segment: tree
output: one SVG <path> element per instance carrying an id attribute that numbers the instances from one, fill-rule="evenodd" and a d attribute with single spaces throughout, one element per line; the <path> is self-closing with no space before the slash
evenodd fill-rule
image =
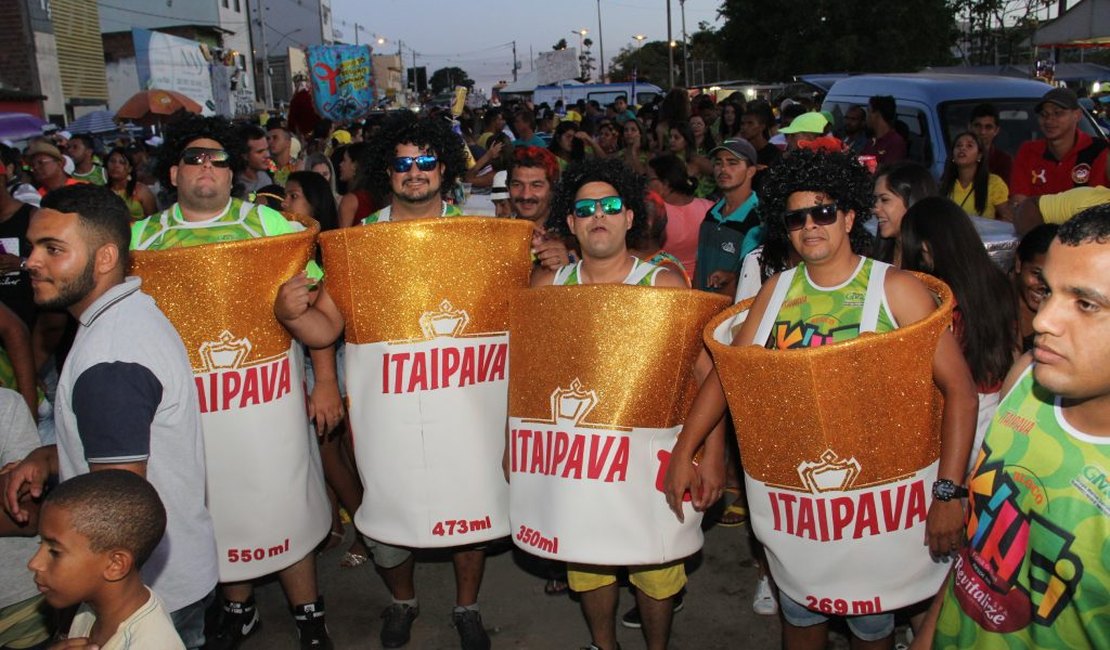
<path id="1" fill-rule="evenodd" d="M 461 85 L 472 89 L 475 83 L 465 71 L 457 67 L 444 67 L 436 70 L 429 81 L 432 93 L 437 94 L 451 90 L 455 87 Z"/>
<path id="2" fill-rule="evenodd" d="M 568 45 L 566 39 L 562 38 L 551 48 L 555 51 L 559 51 L 567 49 Z"/>
<path id="3" fill-rule="evenodd" d="M 882 72 L 915 71 L 929 65 L 946 65 L 952 62 L 951 50 L 956 41 L 954 5 L 950 0 L 919 0 L 915 2 L 875 2 L 871 0 L 841 0 L 820 2 L 791 0 L 769 3 L 762 0 L 723 0 L 720 10 L 724 23 L 720 30 L 719 56 L 741 75 L 766 81 L 782 81 L 803 73 L 862 71 Z"/>
<path id="4" fill-rule="evenodd" d="M 665 87 L 669 81 L 668 66 L 668 44 L 663 41 L 649 41 L 638 47 L 632 46 L 623 47 L 613 59 L 609 72 L 611 80 L 615 82 L 630 81 L 635 70 L 638 81 L 648 82 Z M 681 70 L 681 57 L 676 55 L 675 64 L 677 69 Z M 676 80 L 681 75 L 676 74 Z"/>

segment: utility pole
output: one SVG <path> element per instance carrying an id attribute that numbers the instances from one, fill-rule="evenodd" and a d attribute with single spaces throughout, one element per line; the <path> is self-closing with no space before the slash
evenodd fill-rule
<path id="1" fill-rule="evenodd" d="M 668 55 L 668 69 L 669 87 L 674 88 L 674 45 L 672 35 L 671 10 L 671 0 L 667 0 L 666 4 L 667 16 L 667 33 Z"/>
<path id="2" fill-rule="evenodd" d="M 687 36 L 685 18 L 684 5 L 686 0 L 679 0 L 680 5 L 681 21 L 683 44 L 682 48 L 683 66 L 683 82 L 685 86 L 690 87 L 690 75 L 692 71 L 692 64 L 690 63 L 687 51 Z"/>
<path id="3" fill-rule="evenodd" d="M 260 39 L 260 43 L 262 51 L 262 77 L 264 100 L 268 111 L 273 105 L 273 96 L 265 33 L 266 26 L 262 0 L 257 0 L 256 6 L 257 6 L 258 17 L 257 22 L 259 27 Z"/>
<path id="4" fill-rule="evenodd" d="M 516 42 L 515 39 L 512 43 L 513 59 L 513 80 L 515 83 L 518 79 L 518 73 L 517 73 L 519 65 L 517 59 Z"/>
<path id="5" fill-rule="evenodd" d="M 358 33 L 360 28 L 360 25 L 356 22 L 354 23 L 355 41 L 355 45 L 358 46 L 359 44 L 359 37 Z"/>
<path id="6" fill-rule="evenodd" d="M 605 63 L 603 39 L 603 35 L 601 13 L 600 0 L 597 0 L 598 26 L 599 49 L 600 71 L 600 80 L 602 83 L 606 82 Z"/>

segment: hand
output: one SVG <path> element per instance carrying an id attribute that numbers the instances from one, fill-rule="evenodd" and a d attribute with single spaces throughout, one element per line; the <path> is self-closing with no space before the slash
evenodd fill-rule
<path id="1" fill-rule="evenodd" d="M 695 465 L 697 474 L 700 480 L 701 486 L 699 492 L 692 492 L 693 497 L 692 504 L 696 511 L 703 512 L 717 502 L 722 497 L 726 474 L 724 458 L 710 458 L 703 454 L 701 462 Z"/>
<path id="2" fill-rule="evenodd" d="M 487 154 L 490 159 L 498 157 L 501 153 L 504 147 L 504 143 L 501 141 L 495 141 L 487 150 Z"/>
<path id="3" fill-rule="evenodd" d="M 683 501 L 686 494 L 696 495 L 701 492 L 701 478 L 695 466 L 689 458 L 681 458 L 676 455 L 672 455 L 664 479 L 664 492 L 668 505 L 675 514 L 679 522 L 684 522 Z"/>
<path id="4" fill-rule="evenodd" d="M 709 289 L 723 293 L 728 292 L 729 288 L 733 289 L 729 294 L 735 294 L 735 286 L 738 278 L 738 274 L 722 270 L 718 270 L 711 273 L 707 279 L 707 285 Z"/>
<path id="5" fill-rule="evenodd" d="M 20 502 L 27 494 L 36 499 L 42 496 L 44 491 L 44 486 L 50 475 L 50 466 L 48 461 L 37 456 L 34 452 L 21 462 L 7 465 L 0 472 L 0 492 L 3 496 L 4 509 L 15 523 L 26 524 L 30 519 L 30 513 L 20 508 Z"/>
<path id="6" fill-rule="evenodd" d="M 315 283 L 307 277 L 305 273 L 301 272 L 280 286 L 274 305 L 274 312 L 279 321 L 284 323 L 293 321 L 306 313 L 312 301 L 312 292 L 315 288 Z"/>
<path id="7" fill-rule="evenodd" d="M 534 237 L 533 244 L 534 244 L 533 251 L 540 263 L 542 267 L 551 270 L 556 270 L 570 263 L 569 253 L 566 246 L 562 240 L 557 238 L 548 239 L 544 238 L 537 241 Z"/>
<path id="8" fill-rule="evenodd" d="M 313 389 L 308 397 L 308 406 L 309 418 L 315 422 L 317 435 L 321 437 L 335 429 L 342 421 L 345 416 L 344 407 L 336 378 L 330 378 L 322 379 L 317 376 Z"/>
<path id="9" fill-rule="evenodd" d="M 963 504 L 960 499 L 955 499 L 945 502 L 934 499 L 928 511 L 926 523 L 926 538 L 925 542 L 929 547 L 932 554 L 937 557 L 945 556 L 958 551 L 963 545 L 966 539 L 964 528 L 964 513 Z"/>
<path id="10" fill-rule="evenodd" d="M 6 253 L 0 253 L 0 273 L 16 272 L 22 270 L 23 259 L 17 255 Z"/>

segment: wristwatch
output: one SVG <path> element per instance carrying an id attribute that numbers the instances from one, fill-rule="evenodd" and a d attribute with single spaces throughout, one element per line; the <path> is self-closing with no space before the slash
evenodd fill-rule
<path id="1" fill-rule="evenodd" d="M 946 479 L 939 479 L 933 483 L 932 492 L 934 499 L 945 502 L 949 501 L 954 498 L 961 498 L 968 496 L 968 491 L 965 487 L 956 485 L 953 481 Z"/>

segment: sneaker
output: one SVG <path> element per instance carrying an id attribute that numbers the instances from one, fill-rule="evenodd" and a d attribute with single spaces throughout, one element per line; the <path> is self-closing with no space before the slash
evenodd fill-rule
<path id="1" fill-rule="evenodd" d="M 642 628 L 642 622 L 639 611 L 637 606 L 634 606 L 621 617 L 621 625 L 627 628 L 638 629 Z M 673 605 L 673 613 L 679 613 L 684 607 L 684 596 L 685 590 L 678 592 L 674 598 Z"/>
<path id="2" fill-rule="evenodd" d="M 774 590 L 770 583 L 769 577 L 764 576 L 759 579 L 752 605 L 753 610 L 756 614 L 766 616 L 773 616 L 777 614 L 778 610 L 778 605 Z"/>
<path id="3" fill-rule="evenodd" d="M 490 638 L 483 626 L 480 612 L 475 610 L 455 610 L 452 615 L 453 625 L 459 634 L 462 650 L 489 650 L 491 646 Z"/>
<path id="4" fill-rule="evenodd" d="M 253 597 L 244 603 L 228 601 L 224 603 L 222 615 L 216 631 L 205 645 L 205 650 L 236 650 L 245 639 L 254 634 L 261 628 L 261 621 Z"/>
<path id="5" fill-rule="evenodd" d="M 333 646 L 328 634 L 325 622 L 325 611 L 322 597 L 316 602 L 294 607 L 292 611 L 298 631 L 301 650 L 332 650 Z"/>
<path id="6" fill-rule="evenodd" d="M 419 613 L 419 607 L 395 603 L 384 609 L 381 616 L 384 620 L 383 627 L 379 637 L 384 648 L 398 648 L 407 644 L 410 639 L 411 629 L 413 622 Z"/>

